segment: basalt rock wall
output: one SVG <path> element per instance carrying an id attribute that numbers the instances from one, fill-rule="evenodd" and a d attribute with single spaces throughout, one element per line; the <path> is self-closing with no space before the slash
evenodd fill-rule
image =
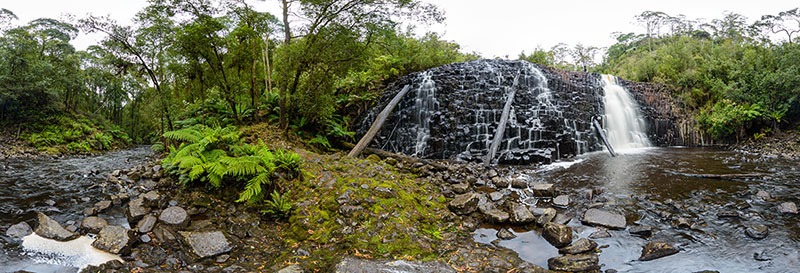
<path id="1" fill-rule="evenodd" d="M 510 164 L 548 163 L 559 159 L 602 149 L 591 126 L 592 118 L 603 116 L 603 82 L 600 74 L 577 72 L 555 69 L 523 61 L 493 60 L 478 60 L 468 62 L 451 64 L 408 75 L 393 83 L 371 110 L 357 119 L 354 130 L 359 138 L 368 130 L 372 122 L 394 96 L 408 85 L 410 89 L 391 114 L 369 147 L 424 158 L 484 162 L 500 122 L 504 106 L 512 93 L 514 94 L 505 131 L 496 156 L 490 160 L 491 163 Z M 676 115 L 676 105 L 670 98 L 668 89 L 664 86 L 620 80 L 620 84 L 628 89 L 640 105 L 643 117 L 647 122 L 648 135 L 653 145 L 694 145 L 699 137 L 693 136 L 693 124 L 684 122 L 680 115 Z"/>

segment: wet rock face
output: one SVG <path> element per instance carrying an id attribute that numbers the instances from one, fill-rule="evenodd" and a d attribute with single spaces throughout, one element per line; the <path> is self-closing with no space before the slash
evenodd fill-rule
<path id="1" fill-rule="evenodd" d="M 591 117 L 601 114 L 603 93 L 600 75 L 550 69 L 523 61 L 491 60 L 479 60 L 462 63 L 450 64 L 407 76 L 394 83 L 387 91 L 379 103 L 357 122 L 356 129 L 360 136 L 368 130 L 375 117 L 398 92 L 408 85 L 410 89 L 388 118 L 384 127 L 393 129 L 380 131 L 372 143 L 373 147 L 422 158 L 441 159 L 457 159 L 475 162 L 484 161 L 499 124 L 508 95 L 514 90 L 514 96 L 504 134 L 494 161 L 501 164 L 527 164 L 537 162 L 547 162 L 594 150 L 600 149 L 590 126 Z"/>
<path id="2" fill-rule="evenodd" d="M 580 255 L 567 255 L 548 259 L 548 266 L 550 270 L 560 271 L 575 272 L 591 271 L 600 269 L 600 266 L 598 264 L 599 260 L 598 255 L 588 254 L 584 254 Z"/>
<path id="3" fill-rule="evenodd" d="M 184 239 L 184 240 L 193 252 L 201 258 L 210 257 L 228 252 L 233 249 L 224 234 L 218 230 L 213 232 L 180 232 Z"/>
<path id="4" fill-rule="evenodd" d="M 134 240 L 128 230 L 119 226 L 105 226 L 99 233 L 98 237 L 92 244 L 93 247 L 115 254 L 124 254 L 129 251 Z"/>
<path id="5" fill-rule="evenodd" d="M 35 231 L 36 234 L 42 237 L 59 241 L 68 241 L 77 238 L 79 234 L 67 230 L 63 227 L 60 224 L 43 213 L 37 211 L 38 225 Z"/>
<path id="6" fill-rule="evenodd" d="M 619 214 L 614 213 L 599 209 L 589 209 L 584 213 L 582 221 L 586 224 L 593 225 L 601 226 L 613 229 L 624 229 L 626 226 L 626 221 L 624 216 Z"/>
<path id="7" fill-rule="evenodd" d="M 651 242 L 643 247 L 641 255 L 639 260 L 643 261 L 647 261 L 656 259 L 675 254 L 679 252 L 676 248 L 664 242 Z"/>
<path id="8" fill-rule="evenodd" d="M 456 271 L 451 267 L 444 263 L 436 261 L 434 262 L 425 262 L 398 260 L 394 261 L 380 261 L 363 259 L 354 257 L 346 256 L 331 268 L 330 272 L 340 273 L 361 272 L 395 272 L 418 273 L 455 273 Z"/>
<path id="9" fill-rule="evenodd" d="M 6 231 L 6 236 L 10 237 L 14 239 L 21 239 L 21 238 L 29 235 L 33 232 L 30 226 L 25 222 L 20 222 L 20 223 L 10 226 Z"/>

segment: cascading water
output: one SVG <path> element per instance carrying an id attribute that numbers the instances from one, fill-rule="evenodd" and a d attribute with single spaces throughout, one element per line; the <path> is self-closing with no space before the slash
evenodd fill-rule
<path id="1" fill-rule="evenodd" d="M 620 86 L 616 77 L 608 75 L 603 75 L 603 86 L 605 93 L 604 100 L 605 112 L 604 116 L 605 128 L 607 128 L 608 140 L 612 147 L 616 150 L 622 150 L 638 148 L 651 147 L 651 144 L 644 130 L 646 126 L 640 116 L 638 106 L 626 89 Z"/>
<path id="2" fill-rule="evenodd" d="M 420 157 L 424 156 L 425 149 L 427 145 L 427 142 L 430 137 L 430 120 L 433 113 L 437 107 L 437 102 L 435 96 L 435 92 L 436 88 L 435 83 L 431 78 L 430 72 L 425 72 L 423 75 L 423 79 L 421 84 L 416 93 L 415 104 L 415 108 L 417 112 L 415 116 L 415 121 L 417 125 L 417 129 L 416 142 L 414 156 Z"/>

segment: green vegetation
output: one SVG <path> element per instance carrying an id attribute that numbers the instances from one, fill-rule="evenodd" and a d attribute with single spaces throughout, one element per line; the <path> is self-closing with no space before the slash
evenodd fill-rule
<path id="1" fill-rule="evenodd" d="M 220 127 L 212 128 L 202 125 L 198 125 L 190 128 L 166 132 L 163 137 L 180 143 L 179 147 L 169 146 L 169 154 L 162 162 L 164 168 L 167 172 L 178 176 L 178 182 L 184 185 L 194 184 L 209 185 L 216 189 L 226 186 L 244 185 L 243 190 L 236 201 L 254 203 L 261 201 L 268 189 L 283 189 L 278 183 L 278 177 L 291 180 L 300 174 L 302 159 L 295 153 L 279 150 L 271 150 L 262 144 L 256 145 L 244 144 L 240 139 L 240 132 L 234 127 Z M 283 175 L 278 175 L 275 171 L 282 171 Z"/>
<path id="2" fill-rule="evenodd" d="M 659 12 L 645 12 L 636 18 L 647 30 L 646 34 L 627 33 L 617 35 L 618 42 L 610 47 L 604 63 L 594 69 L 600 72 L 616 75 L 629 80 L 663 83 L 674 89 L 674 94 L 695 116 L 699 126 L 717 140 L 740 141 L 756 135 L 792 128 L 800 121 L 800 47 L 797 36 L 793 36 L 800 28 L 793 20 L 800 20 L 800 10 L 795 9 L 775 15 L 767 15 L 749 26 L 743 16 L 731 13 L 707 23 L 687 19 L 680 16 L 675 17 Z M 773 37 L 772 34 L 788 34 L 784 37 Z M 781 42 L 776 43 L 770 38 L 776 38 Z M 666 28 L 670 31 L 658 33 Z"/>
<path id="3" fill-rule="evenodd" d="M 98 151 L 107 151 L 119 147 L 124 147 L 130 144 L 132 140 L 117 126 L 99 123 L 95 123 L 92 119 L 80 116 L 59 115 L 47 118 L 36 124 L 28 124 L 23 128 L 19 126 L 20 138 L 33 147 L 42 152 L 53 154 L 66 153 L 86 153 Z"/>

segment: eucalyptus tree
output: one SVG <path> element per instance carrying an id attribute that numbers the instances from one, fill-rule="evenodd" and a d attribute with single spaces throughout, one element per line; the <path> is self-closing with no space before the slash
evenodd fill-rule
<path id="1" fill-rule="evenodd" d="M 793 37 L 800 32 L 800 8 L 796 8 L 781 12 L 776 15 L 765 15 L 755 24 L 767 29 L 772 33 L 776 34 L 780 33 L 786 35 L 787 41 L 789 44 L 793 44 Z"/>
<path id="2" fill-rule="evenodd" d="M 154 89 L 160 103 L 160 128 L 162 132 L 174 129 L 169 107 L 168 86 L 164 84 L 167 80 L 166 67 L 169 61 L 167 53 L 173 36 L 174 24 L 168 15 L 169 11 L 161 7 L 152 5 L 137 13 L 136 18 L 137 27 L 125 26 L 120 25 L 114 20 L 108 17 L 89 16 L 80 20 L 80 25 L 86 32 L 93 33 L 99 32 L 107 35 L 102 44 L 120 66 L 126 67 L 128 72 L 147 78 Z"/>

